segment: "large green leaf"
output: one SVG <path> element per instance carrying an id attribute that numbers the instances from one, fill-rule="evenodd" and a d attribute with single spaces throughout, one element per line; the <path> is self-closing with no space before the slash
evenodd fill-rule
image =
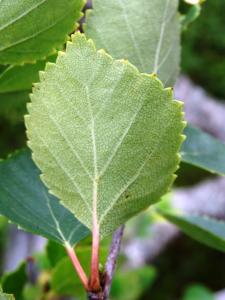
<path id="1" fill-rule="evenodd" d="M 5 216 L 14 223 L 18 224 L 23 229 L 36 234 L 42 235 L 50 239 L 63 244 L 68 243 L 72 246 L 73 245 L 88 235 L 88 231 L 67 209 L 62 206 L 56 198 L 48 193 L 46 188 L 39 178 L 39 171 L 32 161 L 29 150 L 26 150 L 13 155 L 10 159 L 0 162 L 0 213 Z"/>
<path id="2" fill-rule="evenodd" d="M 83 0 L 8 0 L 2 0 L 0 3 L 0 64 L 15 64 L 34 61 L 43 58 L 52 53 L 64 43 L 67 37 L 67 35 L 75 29 L 75 23 L 81 16 L 81 9 L 84 4 Z"/>
<path id="3" fill-rule="evenodd" d="M 38 72 L 44 69 L 45 68 L 46 60 L 42 60 L 44 61 L 39 61 L 33 64 L 27 64 L 23 65 L 15 66 L 12 65 L 5 69 L 0 75 L 0 93 L 6 93 L 20 91 L 30 90 L 32 87 L 32 83 L 37 82 L 39 78 Z M 57 56 L 53 55 L 49 57 L 48 56 L 47 61 L 55 62 L 56 57 Z"/>
<path id="4" fill-rule="evenodd" d="M 189 126 L 185 128 L 184 133 L 187 137 L 183 144 L 181 148 L 181 157 L 182 161 L 191 164 L 209 171 L 213 173 L 216 173 L 221 175 L 225 175 L 225 144 L 213 137 L 208 134 L 203 132 L 199 129 L 194 127 Z"/>
<path id="5" fill-rule="evenodd" d="M 170 212 L 160 211 L 160 213 L 169 221 L 176 225 L 185 233 L 191 237 L 209 246 L 221 251 L 225 252 L 225 222 L 204 216 L 191 215 L 177 214 L 174 212 Z"/>
<path id="6" fill-rule="evenodd" d="M 93 39 L 98 49 L 103 48 L 107 50 L 114 58 L 126 58 L 138 68 L 141 72 L 150 73 L 156 73 L 165 85 L 170 86 L 174 85 L 179 71 L 180 53 L 180 24 L 177 10 L 178 2 L 177 0 L 107 0 L 93 0 L 93 9 L 87 13 L 87 17 L 85 29 L 87 36 Z"/>
<path id="7" fill-rule="evenodd" d="M 35 86 L 28 110 L 30 115 L 26 117 L 26 124 L 28 131 L 29 145 L 33 151 L 33 157 L 43 173 L 43 179 L 51 190 L 75 215 L 84 224 L 91 229 L 93 220 L 100 224 L 102 235 L 108 234 L 125 221 L 158 200 L 167 191 L 174 179 L 174 173 L 179 162 L 178 150 L 182 141 L 181 133 L 184 126 L 182 119 L 182 107 L 180 103 L 173 100 L 172 89 L 163 89 L 162 83 L 154 76 L 139 73 L 137 69 L 126 61 L 116 61 L 103 51 L 96 51 L 92 40 L 87 41 L 84 35 L 77 33 L 68 44 L 66 52 L 62 52 L 58 58 L 56 64 L 47 64 L 46 72 L 41 74 L 41 82 Z"/>

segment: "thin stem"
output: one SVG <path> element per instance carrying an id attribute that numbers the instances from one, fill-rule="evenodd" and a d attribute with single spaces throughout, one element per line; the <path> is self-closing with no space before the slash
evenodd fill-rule
<path id="1" fill-rule="evenodd" d="M 73 248 L 68 244 L 66 244 L 65 247 L 69 257 L 70 257 L 72 263 L 86 291 L 87 290 L 88 292 L 88 279 L 81 265 Z"/>
<path id="2" fill-rule="evenodd" d="M 108 299 L 110 292 L 112 281 L 114 275 L 116 264 L 120 249 L 122 239 L 125 225 L 122 225 L 114 234 L 112 240 L 110 249 L 108 257 L 106 262 L 105 269 L 105 277 L 104 294 L 105 298 L 103 299 Z"/>
<path id="3" fill-rule="evenodd" d="M 93 226 L 92 246 L 92 254 L 91 269 L 90 288 L 91 291 L 99 291 L 101 288 L 100 282 L 99 265 L 99 240 L 100 242 L 99 226 L 96 220 L 95 218 Z"/>

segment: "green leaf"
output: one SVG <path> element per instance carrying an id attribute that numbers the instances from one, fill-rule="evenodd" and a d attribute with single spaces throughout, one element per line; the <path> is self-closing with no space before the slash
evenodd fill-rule
<path id="1" fill-rule="evenodd" d="M 140 298 L 147 289 L 149 289 L 153 282 L 156 276 L 156 272 L 154 268 L 149 266 L 145 266 L 140 268 L 127 271 L 124 271 L 124 270 L 116 272 L 115 276 L 113 280 L 111 292 L 111 296 L 112 300 L 136 300 Z"/>
<path id="2" fill-rule="evenodd" d="M 212 292 L 205 287 L 201 285 L 195 285 L 190 287 L 186 290 L 186 291 L 182 300 L 215 300 L 215 299 Z"/>
<path id="3" fill-rule="evenodd" d="M 64 247 L 61 245 L 52 241 L 48 241 L 46 248 L 46 251 L 47 255 L 52 267 L 54 267 L 58 262 L 64 258 L 67 254 Z"/>
<path id="4" fill-rule="evenodd" d="M 195 127 L 187 126 L 184 131 L 184 133 L 187 137 L 183 144 L 181 148 L 181 157 L 182 161 L 196 166 L 209 171 L 213 173 L 216 173 L 221 175 L 225 175 L 225 144 L 215 138 Z"/>
<path id="5" fill-rule="evenodd" d="M 86 299 L 86 294 L 80 281 L 80 280 L 75 272 L 71 262 L 69 258 L 66 257 L 60 261 L 55 267 L 52 272 L 51 283 L 52 288 L 56 293 L 60 295 L 73 296 L 80 297 Z M 91 254 L 91 245 L 89 246 L 76 247 L 76 253 L 79 260 L 86 274 L 90 274 Z M 103 265 L 105 262 L 108 252 L 108 247 L 104 245 L 100 247 L 100 263 Z"/>
<path id="6" fill-rule="evenodd" d="M 63 207 L 55 197 L 49 194 L 46 188 L 39 178 L 39 171 L 32 161 L 29 151 L 26 150 L 13 155 L 10 159 L 0 162 L 0 213 L 5 216 L 14 223 L 18 224 L 23 229 L 36 234 L 42 235 L 47 238 L 62 244 L 68 243 L 73 245 L 88 235 L 88 231 L 68 210 Z"/>
<path id="7" fill-rule="evenodd" d="M 21 0 L 3 0 L 0 4 L 0 9 L 1 13 L 0 18 L 0 64 L 18 64 L 26 62 L 31 62 L 36 60 L 45 58 L 48 55 L 54 53 L 56 48 L 61 48 L 63 43 L 67 40 L 67 35 L 75 30 L 75 22 L 78 21 L 81 16 L 81 10 L 84 4 L 84 0 L 31 0 L 27 1 Z"/>
<path id="8" fill-rule="evenodd" d="M 169 221 L 177 226 L 185 233 L 194 239 L 206 245 L 221 251 L 225 252 L 225 222 L 204 216 L 191 215 L 177 214 L 173 212 L 167 212 L 160 210 L 159 213 Z"/>
<path id="9" fill-rule="evenodd" d="M 176 80 L 179 71 L 180 55 L 180 23 L 177 10 L 178 0 L 153 0 L 149 1 L 143 0 L 93 0 L 93 10 L 87 12 L 85 31 L 88 37 L 93 39 L 98 49 L 103 48 L 107 50 L 114 58 L 126 58 L 142 72 L 149 73 L 156 73 L 166 86 L 173 86 Z"/>
<path id="10" fill-rule="evenodd" d="M 26 117 L 26 124 L 28 131 L 29 145 L 33 152 L 33 158 L 43 172 L 42 178 L 51 190 L 75 216 L 91 230 L 94 219 L 100 225 L 102 237 L 109 234 L 128 219 L 153 203 L 159 200 L 161 195 L 167 192 L 174 179 L 174 173 L 179 162 L 178 150 L 182 141 L 181 133 L 184 126 L 182 119 L 182 106 L 180 102 L 174 101 L 171 89 L 163 89 L 162 83 L 154 76 L 139 73 L 137 69 L 126 61 L 118 61 L 114 60 L 102 50 L 96 52 L 92 40 L 87 41 L 84 35 L 78 33 L 73 37 L 73 41 L 68 43 L 66 53 L 61 53 L 57 60 L 56 64 L 47 64 L 46 72 L 41 74 L 41 82 L 35 86 L 28 109 L 30 115 Z"/>
<path id="11" fill-rule="evenodd" d="M 16 300 L 20 300 L 22 299 L 22 295 L 23 289 L 27 281 L 26 268 L 26 263 L 24 262 L 14 271 L 9 273 L 5 273 L 1 280 L 1 283 L 3 291 L 7 293 L 12 294 L 15 296 Z"/>
<path id="12" fill-rule="evenodd" d="M 45 68 L 46 60 L 44 61 L 38 61 L 37 63 L 31 64 L 19 65 L 21 66 L 15 66 L 11 65 L 0 74 L 0 93 L 5 93 L 14 92 L 18 91 L 31 90 L 32 86 L 32 83 L 37 82 L 39 78 L 38 71 L 42 70 Z M 55 54 L 54 56 L 47 57 L 47 61 L 49 61 L 54 62 L 56 58 Z"/>

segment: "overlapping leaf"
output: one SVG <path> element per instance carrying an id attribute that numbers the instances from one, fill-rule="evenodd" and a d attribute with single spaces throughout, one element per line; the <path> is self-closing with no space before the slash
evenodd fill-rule
<path id="1" fill-rule="evenodd" d="M 30 156 L 30 152 L 27 150 L 13 156 L 8 160 L 0 162 L 0 214 L 5 216 L 14 223 L 18 224 L 23 229 L 36 234 L 42 235 L 50 239 L 62 244 L 68 243 L 72 246 L 89 234 L 88 230 L 66 209 L 62 206 L 56 198 L 48 193 L 47 189 L 39 178 L 39 171 L 33 162 Z"/>
<path id="2" fill-rule="evenodd" d="M 213 173 L 216 173 L 221 175 L 225 175 L 225 144 L 213 137 L 208 134 L 203 132 L 199 129 L 191 126 L 185 127 L 184 133 L 187 137 L 183 144 L 181 148 L 181 157 L 182 161 L 196 166 L 209 171 Z"/>
<path id="3" fill-rule="evenodd" d="M 68 34 L 72 32 L 75 28 L 75 24 L 81 16 L 81 9 L 84 4 L 84 0 L 25 0 L 1 0 L 0 5 L 0 64 L 16 64 L 25 62 L 29 62 L 41 59 L 54 52 L 55 49 L 61 47 L 65 41 Z"/>
<path id="4" fill-rule="evenodd" d="M 181 134 L 183 127 L 181 108 L 181 104 L 173 100 L 171 89 L 164 89 L 160 81 L 154 76 L 139 73 L 137 69 L 126 61 L 115 61 L 103 51 L 96 51 L 91 40 L 87 41 L 84 35 L 77 33 L 73 38 L 72 43 L 68 43 L 66 52 L 61 54 L 57 60 L 56 64 L 48 64 L 47 71 L 41 74 L 41 82 L 35 86 L 29 111 L 30 115 L 26 117 L 26 125 L 28 130 L 29 144 L 34 153 L 34 159 L 43 172 L 43 179 L 52 191 L 87 227 L 92 228 L 93 217 L 101 227 L 102 235 L 108 234 L 129 218 L 147 207 L 159 199 L 161 195 L 167 191 L 173 180 L 173 173 L 176 169 L 179 159 L 177 154 L 182 140 Z"/>
<path id="5" fill-rule="evenodd" d="M 178 214 L 174 212 L 170 212 L 160 211 L 161 214 L 169 221 L 176 225 L 185 233 L 191 237 L 209 246 L 221 251 L 225 252 L 225 222 L 204 216 Z"/>
<path id="6" fill-rule="evenodd" d="M 12 65 L 5 69 L 0 75 L 0 94 L 19 91 L 27 91 L 31 90 L 32 84 L 33 82 L 37 82 L 39 77 L 38 74 L 39 71 L 44 69 L 45 68 L 46 60 L 42 60 L 37 62 L 33 64 L 27 64 L 23 65 L 15 66 Z M 47 61 L 51 61 L 51 62 L 55 61 L 56 57 L 56 55 L 52 55 L 47 58 Z"/>
<path id="7" fill-rule="evenodd" d="M 107 0 L 93 0 L 93 10 L 88 12 L 86 22 L 85 31 L 88 37 L 93 39 L 98 49 L 103 48 L 107 50 L 114 58 L 126 58 L 138 68 L 141 72 L 150 73 L 156 73 L 165 85 L 169 86 L 173 86 L 179 71 L 180 53 L 180 27 L 179 18 L 177 10 L 178 2 L 177 0 Z"/>

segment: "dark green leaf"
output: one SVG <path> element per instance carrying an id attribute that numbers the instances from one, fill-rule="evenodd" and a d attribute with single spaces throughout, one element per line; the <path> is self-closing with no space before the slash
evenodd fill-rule
<path id="1" fill-rule="evenodd" d="M 11 65 L 0 74 L 0 93 L 6 93 L 20 91 L 31 90 L 32 86 L 32 83 L 36 82 L 39 80 L 39 76 L 38 71 L 43 70 L 45 67 L 46 61 L 49 61 L 54 62 L 56 58 L 56 56 L 54 55 L 49 57 L 48 56 L 47 60 L 39 61 L 35 63 L 16 66 Z"/>
<path id="2" fill-rule="evenodd" d="M 26 263 L 24 262 L 14 271 L 9 273 L 5 273 L 1 280 L 2 288 L 5 293 L 12 294 L 15 296 L 16 300 L 20 300 L 22 299 L 22 295 L 23 289 L 27 281 L 26 267 Z"/>
<path id="3" fill-rule="evenodd" d="M 225 222 L 204 216 L 190 215 L 177 214 L 173 212 L 167 212 L 160 210 L 159 213 L 169 221 L 179 227 L 186 234 L 200 242 L 218 250 L 225 252 Z"/>
<path id="4" fill-rule="evenodd" d="M 181 148 L 181 157 L 182 161 L 196 166 L 209 171 L 213 173 L 216 173 L 221 175 L 225 175 L 225 144 L 215 138 L 195 127 L 187 126 L 184 131 L 184 133 L 187 137 L 183 144 Z"/>
<path id="5" fill-rule="evenodd" d="M 62 206 L 56 198 L 48 193 L 47 189 L 41 181 L 39 177 L 39 171 L 32 161 L 29 150 L 25 150 L 14 155 L 9 159 L 0 163 L 0 213 L 27 231 L 44 236 L 62 244 L 68 243 L 73 245 L 85 237 L 89 234 L 88 230 L 65 208 Z"/>

